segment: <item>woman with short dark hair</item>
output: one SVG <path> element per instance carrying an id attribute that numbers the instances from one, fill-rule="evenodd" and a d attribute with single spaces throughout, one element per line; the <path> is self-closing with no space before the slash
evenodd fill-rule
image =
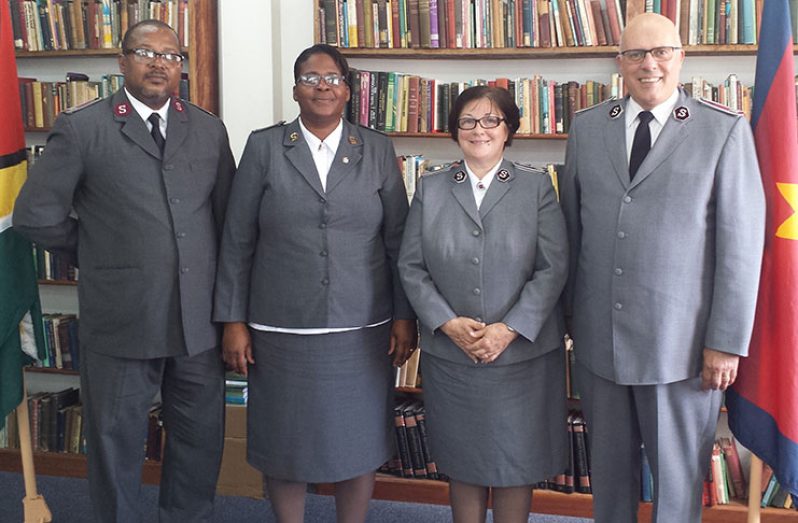
<path id="1" fill-rule="evenodd" d="M 567 455 L 563 323 L 557 303 L 567 276 L 567 242 L 564 221 L 551 180 L 547 173 L 512 163 L 502 157 L 519 125 L 519 111 L 507 90 L 479 85 L 464 91 L 456 101 L 449 119 L 452 138 L 459 144 L 464 160 L 447 169 L 420 178 L 405 228 L 399 262 L 403 287 L 421 322 L 421 366 L 430 445 L 440 470 L 450 477 L 450 500 L 455 523 L 484 523 L 490 489 L 496 523 L 527 522 L 530 508 L 532 484 L 564 471 Z"/>

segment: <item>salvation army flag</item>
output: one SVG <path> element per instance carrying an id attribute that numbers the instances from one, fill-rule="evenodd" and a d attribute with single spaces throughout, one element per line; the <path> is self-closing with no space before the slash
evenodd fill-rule
<path id="1" fill-rule="evenodd" d="M 3 0 L 0 4 L 0 98 L 0 193 L 0 429 L 4 424 L 6 415 L 17 407 L 22 398 L 22 366 L 32 360 L 23 351 L 23 333 L 32 329 L 41 340 L 40 307 L 31 244 L 15 232 L 11 226 L 11 218 L 14 202 L 27 175 L 25 140 L 22 123 L 9 3 Z"/>
<path id="2" fill-rule="evenodd" d="M 752 123 L 759 163 L 767 200 L 767 222 L 765 247 L 754 329 L 748 357 L 741 359 L 737 381 L 726 395 L 730 429 L 740 442 L 772 467 L 780 484 L 794 495 L 798 495 L 798 132 L 793 55 L 793 42 L 791 33 L 789 3 L 784 0 L 764 0 L 757 60 Z"/>

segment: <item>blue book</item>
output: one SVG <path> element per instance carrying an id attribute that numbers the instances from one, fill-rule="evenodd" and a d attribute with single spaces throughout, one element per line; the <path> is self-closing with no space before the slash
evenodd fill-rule
<path id="1" fill-rule="evenodd" d="M 653 502 L 653 478 L 648 458 L 644 447 L 641 446 L 641 501 L 648 502 Z"/>

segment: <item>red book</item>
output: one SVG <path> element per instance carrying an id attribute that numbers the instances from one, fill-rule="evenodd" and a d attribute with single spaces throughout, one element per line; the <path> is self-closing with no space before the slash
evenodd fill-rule
<path id="1" fill-rule="evenodd" d="M 392 36 L 392 48 L 401 48 L 400 16 L 400 0 L 393 0 L 391 3 L 391 14 Z"/>
<path id="2" fill-rule="evenodd" d="M 607 0 L 607 11 L 609 22 L 613 43 L 620 43 L 621 30 L 620 27 L 620 13 L 618 13 L 614 0 Z"/>
<path id="3" fill-rule="evenodd" d="M 592 11 L 597 40 L 597 45 L 604 46 L 608 44 L 604 29 L 603 20 L 601 9 L 601 4 L 600 0 L 590 0 L 589 2 L 591 11 Z"/>
<path id="4" fill-rule="evenodd" d="M 456 25 L 455 4 L 455 0 L 446 0 L 446 8 L 447 34 L 447 44 L 448 48 L 457 48 L 456 37 Z"/>
<path id="5" fill-rule="evenodd" d="M 419 111 L 420 107 L 419 100 L 419 93 L 420 77 L 413 75 L 409 76 L 408 99 L 408 106 L 407 129 L 407 133 L 417 133 L 419 130 Z"/>

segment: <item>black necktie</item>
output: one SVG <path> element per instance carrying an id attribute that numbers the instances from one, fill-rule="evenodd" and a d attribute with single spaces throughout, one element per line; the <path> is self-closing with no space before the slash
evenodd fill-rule
<path id="1" fill-rule="evenodd" d="M 632 147 L 629 164 L 630 181 L 633 179 L 638 169 L 643 162 L 651 147 L 651 135 L 649 126 L 649 122 L 653 119 L 652 113 L 648 111 L 643 111 L 638 114 L 639 124 L 635 132 Z"/>
<path id="2" fill-rule="evenodd" d="M 148 120 L 152 125 L 151 134 L 162 155 L 163 155 L 165 144 L 165 139 L 161 133 L 160 128 L 160 117 L 158 113 L 153 112 L 149 117 Z"/>

